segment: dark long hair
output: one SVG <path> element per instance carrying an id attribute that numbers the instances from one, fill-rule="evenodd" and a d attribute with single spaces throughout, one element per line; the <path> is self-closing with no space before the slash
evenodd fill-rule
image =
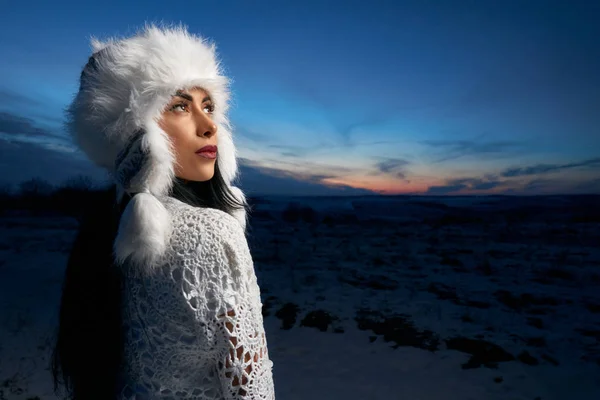
<path id="1" fill-rule="evenodd" d="M 116 189 L 114 184 L 88 205 L 88 211 L 82 220 L 68 260 L 64 277 L 56 338 L 50 365 L 52 373 L 55 394 L 66 399 L 79 400 L 101 399 L 108 400 L 115 398 L 123 351 L 122 322 L 122 280 L 121 269 L 114 263 L 113 242 L 116 236 L 121 215 L 132 196 L 126 196 L 120 204 L 115 203 Z M 238 209 L 248 209 L 247 205 L 237 200 L 224 180 L 216 162 L 214 178 L 204 182 L 194 182 L 176 178 L 173 184 L 172 196 L 192 206 L 214 208 L 230 213 Z"/>

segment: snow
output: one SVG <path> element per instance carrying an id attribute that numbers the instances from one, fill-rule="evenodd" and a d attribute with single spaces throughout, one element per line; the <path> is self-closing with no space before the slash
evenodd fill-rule
<path id="1" fill-rule="evenodd" d="M 277 399 L 375 399 L 600 399 L 600 220 L 596 211 L 600 198 L 579 196 L 523 197 L 496 196 L 482 197 L 362 197 L 330 198 L 260 198 L 254 207 L 249 238 L 262 295 L 270 356 L 273 360 Z M 14 213 L 0 218 L 0 399 L 54 399 L 48 366 L 64 268 L 77 225 L 74 219 L 57 216 L 35 217 Z"/>

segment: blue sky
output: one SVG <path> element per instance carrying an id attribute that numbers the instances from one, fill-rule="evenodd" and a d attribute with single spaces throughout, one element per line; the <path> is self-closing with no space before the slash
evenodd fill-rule
<path id="1" fill-rule="evenodd" d="M 600 23 L 600 4 L 588 1 L 324 1 L 222 1 L 120 3 L 116 2 L 46 1 L 13 2 L 3 6 L 4 23 L 0 27 L 0 181 L 11 184 L 36 176 L 57 184 L 74 175 L 102 176 L 73 146 L 62 130 L 63 110 L 77 90 L 79 73 L 90 53 L 89 38 L 131 34 L 146 21 L 186 24 L 191 31 L 215 39 L 224 66 L 233 79 L 234 103 L 231 114 L 242 164 L 241 185 L 250 192 L 285 194 L 357 194 L 361 193 L 486 194 L 600 193 Z"/>

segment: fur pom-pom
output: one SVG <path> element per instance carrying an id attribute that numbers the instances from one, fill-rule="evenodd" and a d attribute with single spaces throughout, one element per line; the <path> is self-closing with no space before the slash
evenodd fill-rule
<path id="1" fill-rule="evenodd" d="M 114 245 L 115 259 L 119 265 L 128 262 L 138 268 L 151 271 L 157 265 L 167 248 L 171 234 L 171 219 L 168 211 L 158 198 L 149 193 L 142 192 L 135 195 L 129 202 L 122 215 Z"/>

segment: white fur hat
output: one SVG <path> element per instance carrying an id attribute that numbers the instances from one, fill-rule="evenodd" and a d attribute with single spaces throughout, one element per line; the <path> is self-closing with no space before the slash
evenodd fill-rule
<path id="1" fill-rule="evenodd" d="M 161 200 L 171 189 L 175 175 L 174 170 L 175 156 L 169 136 L 159 127 L 158 120 L 176 90 L 200 87 L 209 93 L 215 106 L 213 119 L 218 128 L 218 166 L 223 177 L 239 200 L 245 203 L 245 196 L 239 188 L 231 186 L 237 174 L 236 152 L 227 115 L 229 99 L 229 79 L 223 74 L 216 52 L 216 45 L 201 37 L 191 34 L 182 26 L 163 28 L 147 24 L 139 33 L 125 39 L 110 39 L 104 42 L 92 39 L 93 54 L 82 72 L 79 92 L 67 110 L 67 128 L 75 142 L 94 163 L 106 169 L 115 179 L 117 186 L 117 199 L 119 203 L 125 193 L 135 193 L 123 213 L 114 247 L 116 261 L 123 262 L 128 258 L 135 264 L 153 265 L 166 249 L 171 234 L 171 219 Z M 245 229 L 246 216 L 243 210 L 234 215 Z"/>

